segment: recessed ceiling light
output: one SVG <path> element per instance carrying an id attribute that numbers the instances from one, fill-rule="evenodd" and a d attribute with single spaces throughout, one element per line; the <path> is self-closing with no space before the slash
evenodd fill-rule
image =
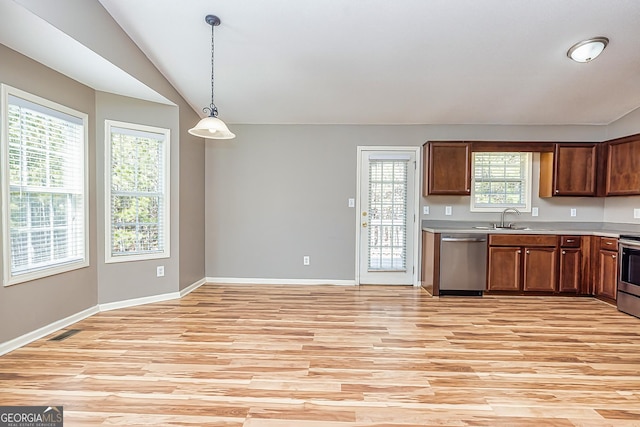
<path id="1" fill-rule="evenodd" d="M 581 41 L 572 46 L 567 52 L 567 56 L 573 60 L 582 63 L 589 62 L 599 56 L 608 44 L 609 43 L 609 39 L 605 37 L 595 37 L 590 39 Z"/>

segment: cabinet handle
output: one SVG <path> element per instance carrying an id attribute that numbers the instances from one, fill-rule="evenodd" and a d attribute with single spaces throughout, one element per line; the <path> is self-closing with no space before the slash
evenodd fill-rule
<path id="1" fill-rule="evenodd" d="M 611 245 L 614 243 L 610 242 L 606 242 L 606 245 Z"/>
<path id="2" fill-rule="evenodd" d="M 576 240 L 572 239 L 567 239 L 566 242 L 568 243 L 572 243 Z"/>
<path id="3" fill-rule="evenodd" d="M 566 253 L 566 251 L 563 250 L 562 253 L 564 256 Z"/>
<path id="4" fill-rule="evenodd" d="M 616 255 L 612 255 L 612 258 L 615 259 L 616 257 Z"/>

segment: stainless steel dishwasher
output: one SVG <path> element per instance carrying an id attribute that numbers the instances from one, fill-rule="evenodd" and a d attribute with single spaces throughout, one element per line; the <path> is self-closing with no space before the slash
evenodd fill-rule
<path id="1" fill-rule="evenodd" d="M 441 237 L 440 260 L 440 283 L 439 288 L 441 296 L 454 295 L 481 296 L 486 288 L 487 246 L 487 235 L 483 234 L 443 233 Z"/>

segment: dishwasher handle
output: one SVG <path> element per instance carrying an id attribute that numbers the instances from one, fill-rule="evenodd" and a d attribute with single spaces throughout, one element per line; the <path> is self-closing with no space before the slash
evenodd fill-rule
<path id="1" fill-rule="evenodd" d="M 486 242 L 488 238 L 480 237 L 475 237 L 477 238 L 469 237 L 445 237 L 441 238 L 442 243 L 443 242 Z"/>

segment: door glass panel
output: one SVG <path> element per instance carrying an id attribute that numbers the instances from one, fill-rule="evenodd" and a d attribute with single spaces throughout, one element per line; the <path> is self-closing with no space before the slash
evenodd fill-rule
<path id="1" fill-rule="evenodd" d="M 406 271 L 406 243 L 407 221 L 407 183 L 408 161 L 404 160 L 369 160 L 369 190 L 368 267 L 368 271 Z"/>

